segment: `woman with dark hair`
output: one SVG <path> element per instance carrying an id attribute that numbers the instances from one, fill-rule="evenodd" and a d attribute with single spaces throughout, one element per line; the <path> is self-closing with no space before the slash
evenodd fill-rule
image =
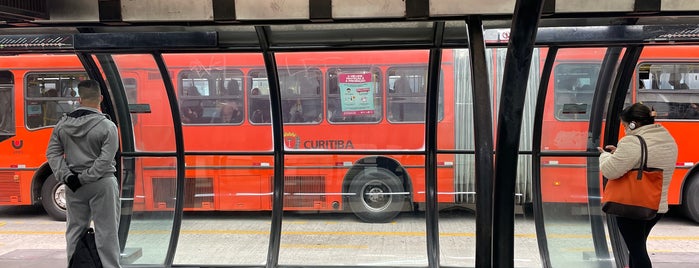
<path id="1" fill-rule="evenodd" d="M 652 228 L 668 210 L 667 193 L 671 178 L 674 171 L 678 152 L 677 144 L 666 128 L 654 122 L 656 114 L 655 110 L 641 103 L 636 103 L 622 110 L 620 115 L 621 123 L 625 129 L 625 136 L 620 139 L 617 146 L 607 145 L 604 150 L 598 147 L 601 153 L 599 160 L 600 171 L 607 179 L 612 180 L 620 178 L 628 171 L 639 167 L 641 155 L 641 146 L 639 138 L 634 135 L 642 136 L 647 145 L 647 167 L 663 169 L 663 183 L 660 204 L 657 216 L 649 220 L 639 220 L 622 217 L 617 217 L 617 225 L 629 251 L 629 268 L 636 268 L 652 267 L 646 246 L 647 238 Z"/>

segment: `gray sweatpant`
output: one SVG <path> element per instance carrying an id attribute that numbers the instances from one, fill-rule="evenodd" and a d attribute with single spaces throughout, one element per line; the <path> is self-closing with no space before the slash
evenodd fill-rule
<path id="1" fill-rule="evenodd" d="M 66 232 L 67 250 L 68 261 L 69 261 L 84 230 L 89 227 L 91 220 L 94 221 L 95 237 L 97 248 L 103 267 L 108 268 L 114 268 L 121 267 L 119 263 L 120 251 L 118 236 L 118 226 L 120 211 L 119 188 L 115 177 L 108 177 L 83 185 L 75 193 L 66 187 L 67 215 L 67 228 Z"/>

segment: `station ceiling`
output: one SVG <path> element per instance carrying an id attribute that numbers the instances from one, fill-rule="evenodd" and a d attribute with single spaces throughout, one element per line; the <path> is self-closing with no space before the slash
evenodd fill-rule
<path id="1" fill-rule="evenodd" d="M 187 46 L 200 48 L 254 50 L 260 49 L 260 29 L 264 30 L 271 48 L 279 50 L 292 50 L 355 49 L 419 47 L 467 47 L 467 21 L 476 17 L 482 22 L 486 41 L 492 45 L 506 45 L 516 4 L 515 0 L 247 0 L 31 0 L 20 1 L 3 0 L 0 4 L 0 35 L 93 34 L 92 38 L 101 38 L 114 43 L 105 47 L 110 49 L 163 47 L 170 50 Z M 692 42 L 699 41 L 699 1 L 669 0 L 545 0 L 539 25 L 538 44 L 581 45 L 607 45 L 615 43 L 635 43 Z M 215 44 L 182 43 L 173 48 L 172 40 L 192 38 L 188 33 L 214 33 Z M 153 33 L 170 33 L 183 35 L 162 39 L 169 43 L 146 42 L 144 38 L 151 37 Z M 125 35 L 136 36 L 137 43 L 119 42 Z"/>

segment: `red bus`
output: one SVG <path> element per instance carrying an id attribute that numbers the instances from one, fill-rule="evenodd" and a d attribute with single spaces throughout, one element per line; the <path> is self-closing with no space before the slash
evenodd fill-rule
<path id="1" fill-rule="evenodd" d="M 668 129 L 678 143 L 679 153 L 674 175 L 668 191 L 668 204 L 680 208 L 687 217 L 699 223 L 699 178 L 697 167 L 698 155 L 692 148 L 699 148 L 699 141 L 693 138 L 693 129 L 697 127 L 699 115 L 699 53 L 696 46 L 648 46 L 643 49 L 626 97 L 625 106 L 638 102 L 651 106 L 658 112 L 655 123 L 660 123 Z M 559 50 L 550 80 L 543 120 L 542 143 L 542 151 L 585 151 L 587 147 L 589 113 L 595 86 L 605 52 L 605 48 L 564 48 Z M 585 157 L 543 157 L 542 161 L 541 178 L 542 200 L 546 203 L 585 203 L 588 196 L 586 180 L 579 178 L 586 178 Z M 543 52 L 540 57 L 542 67 L 545 56 Z"/>
<path id="2" fill-rule="evenodd" d="M 424 156 L 412 153 L 424 149 L 424 123 L 428 51 L 280 53 L 276 55 L 281 91 L 285 147 L 290 151 L 360 150 L 391 151 L 388 155 L 357 155 L 347 154 L 285 155 L 284 209 L 299 211 L 348 211 L 369 222 L 386 222 L 402 211 L 419 208 L 425 201 Z M 189 153 L 185 159 L 185 211 L 263 211 L 272 209 L 273 156 L 248 153 L 273 151 L 268 81 L 262 56 L 254 53 L 163 54 L 180 108 L 185 149 Z M 75 55 L 21 55 L 1 58 L 0 67 L 0 101 L 6 102 L 0 123 L 0 205 L 21 205 L 42 204 L 50 215 L 60 220 L 63 216 L 63 186 L 55 183 L 45 162 L 44 152 L 52 126 L 61 115 L 76 107 L 77 82 L 88 77 Z M 585 150 L 591 97 L 604 53 L 603 49 L 562 49 L 559 54 L 551 79 L 544 120 L 543 150 Z M 160 71 L 151 55 L 112 55 L 130 104 L 148 105 L 150 112 L 131 114 L 136 152 L 175 152 L 174 125 Z M 441 69 L 437 137 L 438 149 L 473 149 L 473 138 L 470 90 L 467 51 L 449 50 L 444 53 Z M 135 157 L 134 211 L 165 211 L 174 209 L 176 158 L 168 157 Z M 542 196 L 545 203 L 587 203 L 584 169 L 579 169 L 583 159 L 544 159 L 542 170 Z M 438 159 L 438 201 L 443 205 L 471 206 L 475 201 L 473 155 L 439 154 Z M 659 121 L 671 130 L 680 144 L 681 165 L 672 184 L 670 201 L 695 214 L 699 207 L 686 191 L 696 192 L 699 183 L 687 179 L 695 163 L 689 149 L 693 140 L 680 134 L 693 124 L 690 120 L 660 117 Z M 676 68 L 685 81 L 692 78 L 690 53 L 679 54 L 685 59 L 670 59 L 668 49 L 647 47 L 636 74 L 641 81 L 661 80 L 666 65 L 683 65 Z M 532 203 L 530 166 L 521 161 L 517 187 L 517 202 L 524 205 Z M 493 87 L 498 89 L 505 49 L 488 50 L 493 70 Z M 529 92 L 535 92 L 539 77 L 539 65 L 546 51 L 536 51 Z M 629 100 L 651 101 L 648 96 L 667 93 L 656 90 L 637 89 L 635 83 Z M 528 97 L 525 110 L 533 111 L 534 97 Z M 493 104 L 497 109 L 497 94 L 493 94 Z M 662 103 L 655 108 L 663 114 Z"/>

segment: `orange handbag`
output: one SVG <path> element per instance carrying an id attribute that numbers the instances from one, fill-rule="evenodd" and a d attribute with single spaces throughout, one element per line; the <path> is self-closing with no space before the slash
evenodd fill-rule
<path id="1" fill-rule="evenodd" d="M 627 218 L 641 220 L 648 220 L 655 217 L 659 208 L 663 182 L 663 170 L 656 168 L 647 168 L 647 146 L 644 139 L 640 136 L 636 135 L 639 138 L 641 146 L 641 164 L 639 168 L 630 170 L 621 177 L 613 180 L 608 180 L 604 190 L 602 201 L 602 209 L 605 213 Z"/>

